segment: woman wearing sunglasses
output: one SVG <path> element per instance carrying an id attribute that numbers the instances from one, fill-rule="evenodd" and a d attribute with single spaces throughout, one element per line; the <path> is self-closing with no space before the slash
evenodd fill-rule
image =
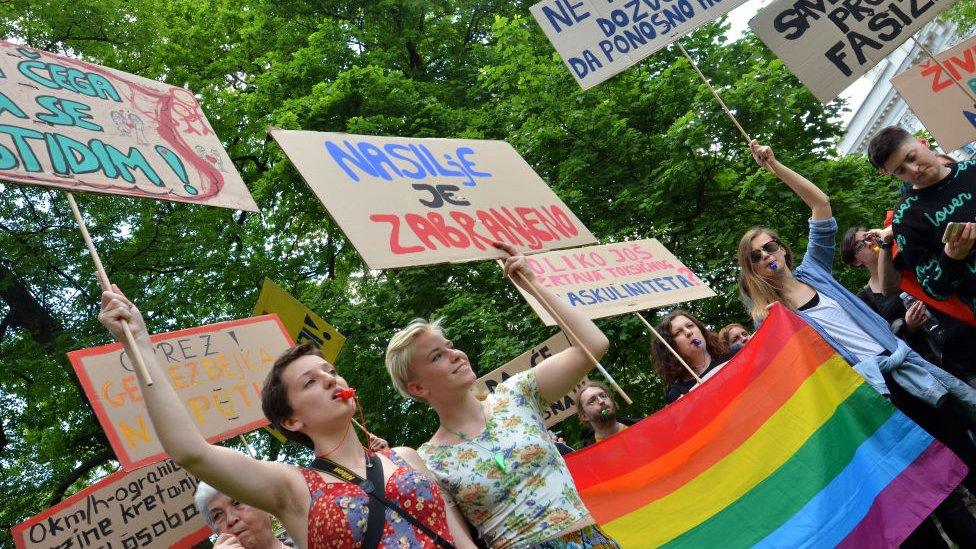
<path id="1" fill-rule="evenodd" d="M 835 280 L 832 274 L 837 227 L 827 195 L 811 182 L 778 161 L 769 147 L 761 146 L 754 139 L 750 144 L 755 161 L 778 177 L 811 208 L 808 246 L 801 262 L 796 266 L 792 251 L 771 228 L 755 227 L 746 232 L 738 246 L 739 288 L 744 303 L 757 323 L 763 321 L 769 306 L 778 301 L 801 316 L 813 328 L 880 393 L 964 460 L 971 471 L 963 482 L 972 492 L 976 487 L 976 448 L 967 434 L 967 426 L 976 416 L 976 391 L 948 373 L 926 361 L 892 333 L 887 322 L 860 299 Z M 976 539 L 976 522 L 966 509 L 948 500 L 936 515 L 946 514 L 943 526 L 953 539 L 970 543 Z M 932 530 L 920 527 L 910 540 L 943 546 L 939 536 L 931 536 Z"/>

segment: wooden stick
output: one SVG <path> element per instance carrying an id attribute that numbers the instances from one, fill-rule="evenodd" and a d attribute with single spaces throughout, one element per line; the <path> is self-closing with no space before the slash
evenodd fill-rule
<path id="1" fill-rule="evenodd" d="M 957 80 L 942 62 L 938 60 L 934 54 L 920 41 L 919 41 L 914 34 L 911 37 L 915 44 L 919 46 L 927 56 L 939 66 L 941 70 L 945 72 L 959 88 L 963 90 L 974 103 L 976 103 L 976 94 L 973 90 L 962 84 L 961 80 Z"/>
<path id="2" fill-rule="evenodd" d="M 531 283 L 520 271 L 516 271 L 534 298 L 541 304 L 548 314 L 552 317 L 574 345 L 581 349 L 589 361 L 591 361 L 611 386 L 625 401 L 629 405 L 633 403 L 632 399 L 623 390 L 583 343 L 581 339 L 570 329 L 566 323 L 556 312 Z"/>
<path id="3" fill-rule="evenodd" d="M 680 43 L 680 40 L 676 40 L 675 44 L 690 63 L 701 80 L 708 88 L 715 99 L 719 104 L 725 113 L 748 143 L 752 140 L 750 136 L 745 130 L 734 115 L 726 105 L 705 75 L 702 72 L 697 64 Z"/>
<path id="4" fill-rule="evenodd" d="M 88 231 L 87 227 L 75 200 L 71 192 L 65 191 L 72 212 L 78 224 L 86 246 L 93 260 L 98 280 L 103 291 L 110 291 L 112 287 L 99 256 Z M 144 362 L 127 322 L 121 322 L 126 343 L 136 356 L 131 356 L 136 374 L 147 386 L 152 386 L 153 382 Z"/>
<path id="5" fill-rule="evenodd" d="M 640 313 L 636 312 L 634 314 L 638 317 L 658 340 L 673 354 L 695 380 L 697 385 L 698 384 L 702 383 L 702 379 L 657 331 Z"/>
<path id="6" fill-rule="evenodd" d="M 369 443 L 369 438 L 373 436 L 376 436 L 371 433 L 362 425 L 354 418 L 352 418 L 352 423 L 362 431 L 367 438 L 367 443 Z"/>
<path id="7" fill-rule="evenodd" d="M 256 452 L 250 443 L 247 437 L 247 433 L 242 433 L 239 435 L 247 450 L 251 457 L 257 459 Z"/>

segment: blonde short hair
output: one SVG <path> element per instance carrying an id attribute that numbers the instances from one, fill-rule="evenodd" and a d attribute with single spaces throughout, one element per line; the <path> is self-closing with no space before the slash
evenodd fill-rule
<path id="1" fill-rule="evenodd" d="M 393 335 L 388 344 L 385 360 L 385 366 L 393 384 L 397 391 L 406 398 L 423 401 L 407 392 L 407 384 L 410 379 L 409 366 L 413 357 L 413 343 L 420 335 L 431 332 L 443 335 L 441 324 L 443 318 L 438 318 L 431 321 L 421 318 L 415 318 L 404 328 Z"/>

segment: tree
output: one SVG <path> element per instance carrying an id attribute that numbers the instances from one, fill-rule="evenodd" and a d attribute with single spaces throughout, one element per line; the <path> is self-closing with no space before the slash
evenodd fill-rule
<path id="1" fill-rule="evenodd" d="M 262 210 L 255 214 L 153 201 L 90 195 L 78 197 L 111 278 L 146 311 L 152 331 L 166 331 L 249 315 L 264 277 L 277 281 L 349 336 L 336 366 L 360 392 L 369 427 L 396 444 L 418 445 L 434 430 L 434 415 L 421 405 L 402 401 L 389 385 L 382 362 L 388 336 L 415 316 L 445 316 L 449 334 L 484 374 L 551 335 L 493 264 L 484 263 L 370 272 L 265 131 L 266 126 L 369 134 L 507 139 L 603 242 L 657 237 L 719 293 L 718 297 L 685 305 L 714 327 L 747 317 L 736 296 L 734 252 L 739 234 L 759 223 L 778 227 L 785 240 L 802 246 L 808 212 L 783 186 L 756 168 L 742 141 L 684 59 L 668 48 L 587 93 L 580 90 L 528 13 L 528 4 L 489 0 L 272 1 L 98 0 L 82 3 L 59 0 L 39 5 L 17 1 L 0 7 L 6 37 L 193 89 Z M 63 355 L 67 351 L 108 341 L 96 319 L 98 291 L 89 260 L 61 196 L 55 191 L 5 184 L 0 191 L 0 412 L 0 466 L 3 470 L 0 524 L 5 530 L 117 466 Z M 683 41 L 752 135 L 775 146 L 779 156 L 831 192 L 842 227 L 854 222 L 874 224 L 895 199 L 893 184 L 879 178 L 861 158 L 833 159 L 839 128 L 831 121 L 841 105 L 820 105 L 753 35 L 729 42 L 722 23 L 707 25 Z M 605 363 L 636 402 L 624 413 L 640 417 L 661 407 L 664 393 L 649 364 L 649 338 L 636 318 L 600 320 L 614 345 Z M 263 435 L 254 439 L 261 455 L 305 462 L 307 456 L 292 445 L 281 446 Z M 570 419 L 561 430 L 573 442 L 580 428 Z"/>

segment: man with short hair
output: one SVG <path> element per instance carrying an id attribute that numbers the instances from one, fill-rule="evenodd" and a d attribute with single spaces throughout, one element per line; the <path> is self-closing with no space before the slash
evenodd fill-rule
<path id="1" fill-rule="evenodd" d="M 929 148 L 926 139 L 916 137 L 900 127 L 889 125 L 872 138 L 868 150 L 869 161 L 881 172 L 892 175 L 911 185 L 907 195 L 895 210 L 892 227 L 900 250 L 895 266 L 912 270 L 927 294 L 937 299 L 944 300 L 957 295 L 971 310 L 976 311 L 976 254 L 973 249 L 976 234 L 976 160 L 946 165 L 943 159 Z M 950 235 L 943 244 L 943 236 L 950 221 L 963 223 L 962 230 Z"/>
<path id="2" fill-rule="evenodd" d="M 272 529 L 272 516 L 268 513 L 237 501 L 201 481 L 196 487 L 195 500 L 197 510 L 211 529 L 219 535 L 214 545 L 214 549 L 281 549 L 295 546 L 290 538 L 278 539 Z"/>
<path id="3" fill-rule="evenodd" d="M 589 446 L 623 430 L 639 420 L 617 417 L 618 407 L 611 395 L 610 389 L 602 382 L 588 381 L 579 392 L 577 402 L 577 414 L 581 422 L 590 427 L 591 432 L 584 436 L 582 440 L 582 447 Z"/>

